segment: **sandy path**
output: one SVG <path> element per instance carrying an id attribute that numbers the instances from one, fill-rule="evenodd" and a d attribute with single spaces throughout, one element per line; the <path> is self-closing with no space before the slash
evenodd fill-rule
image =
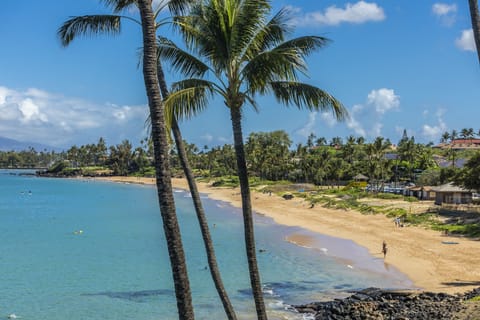
<path id="1" fill-rule="evenodd" d="M 385 262 L 392 265 L 412 279 L 415 285 L 429 291 L 454 293 L 470 290 L 480 285 L 480 272 L 479 263 L 480 241 L 454 237 L 446 237 L 439 232 L 411 226 L 396 229 L 392 220 L 382 215 L 364 215 L 355 211 L 347 211 L 328 209 L 318 206 L 311 208 L 309 204 L 300 199 L 285 200 L 278 196 L 252 192 L 252 203 L 254 211 L 273 218 L 277 223 L 292 226 L 299 226 L 318 233 L 345 239 L 350 239 L 358 244 L 367 248 L 374 257 L 382 257 L 381 251 L 382 241 L 386 241 L 389 249 Z M 199 192 L 208 194 L 210 198 L 228 202 L 237 207 L 242 206 L 238 188 L 214 188 L 205 183 L 198 183 Z M 112 181 L 153 184 L 154 179 L 116 177 L 107 179 Z M 188 189 L 185 179 L 172 179 L 173 186 L 177 188 Z M 456 242 L 456 244 L 443 244 L 444 241 Z"/>

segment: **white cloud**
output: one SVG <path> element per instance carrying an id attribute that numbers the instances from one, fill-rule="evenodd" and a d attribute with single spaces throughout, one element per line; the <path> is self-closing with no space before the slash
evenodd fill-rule
<path id="1" fill-rule="evenodd" d="M 355 3 L 347 3 L 344 8 L 339 8 L 334 5 L 329 7 L 323 12 L 314 12 L 308 13 L 303 16 L 295 20 L 295 24 L 300 25 L 331 25 L 335 26 L 344 23 L 360 24 L 372 21 L 382 21 L 386 17 L 383 9 L 375 3 L 370 3 L 362 0 Z M 290 7 L 290 10 L 294 12 L 298 12 L 298 8 Z"/>
<path id="2" fill-rule="evenodd" d="M 331 128 L 337 124 L 337 120 L 332 112 L 322 112 L 320 115 L 320 116 L 322 120 L 327 126 Z"/>
<path id="3" fill-rule="evenodd" d="M 443 24 L 447 26 L 452 26 L 455 22 L 456 19 L 457 5 L 455 4 L 435 3 L 432 7 L 432 12 L 439 18 L 442 23 Z"/>
<path id="4" fill-rule="evenodd" d="M 382 127 L 383 129 L 383 124 L 379 122 L 372 124 L 370 131 L 369 129 L 369 135 L 372 137 L 378 137 L 382 135 L 381 132 Z"/>
<path id="5" fill-rule="evenodd" d="M 393 89 L 382 88 L 377 90 L 372 90 L 368 95 L 367 99 L 367 103 L 374 106 L 377 113 L 382 114 L 390 110 L 397 109 L 400 104 L 399 96 L 396 95 Z"/>
<path id="6" fill-rule="evenodd" d="M 309 114 L 307 123 L 301 128 L 296 131 L 296 133 L 303 137 L 307 138 L 313 131 L 314 133 L 314 129 L 316 122 L 316 120 L 317 112 L 310 112 Z"/>
<path id="7" fill-rule="evenodd" d="M 432 6 L 432 10 L 435 15 L 440 16 L 444 16 L 452 13 L 456 13 L 457 11 L 457 5 L 455 4 L 436 3 Z"/>
<path id="8" fill-rule="evenodd" d="M 0 127 L 0 135 L 21 141 L 38 142 L 47 145 L 68 147 L 73 144 L 82 144 L 95 142 L 100 137 L 105 137 L 109 144 L 119 143 L 124 139 L 128 139 L 135 144 L 146 135 L 144 126 L 148 111 L 147 106 L 119 106 L 110 103 L 98 104 L 53 94 L 36 88 L 31 88 L 21 91 L 0 86 L 0 119 L 3 123 Z"/>
<path id="9" fill-rule="evenodd" d="M 207 133 L 205 133 L 205 134 L 200 137 L 200 138 L 208 143 L 211 143 L 213 140 L 213 136 L 211 134 Z"/>
<path id="10" fill-rule="evenodd" d="M 353 106 L 349 112 L 349 116 L 350 116 L 346 121 L 346 126 L 354 131 L 357 135 L 365 137 L 367 134 L 361 123 L 357 120 L 357 117 L 361 115 L 365 109 L 363 105 L 358 104 Z"/>
<path id="11" fill-rule="evenodd" d="M 50 98 L 51 95 L 47 92 L 36 88 L 30 88 L 26 90 L 25 95 L 33 98 L 37 98 L 46 99 Z"/>
<path id="12" fill-rule="evenodd" d="M 39 106 L 30 98 L 27 98 L 19 102 L 19 109 L 23 117 L 19 120 L 25 123 L 27 123 L 31 121 L 39 120 L 43 122 L 48 122 L 48 118 L 44 113 L 40 112 Z"/>
<path id="13" fill-rule="evenodd" d="M 398 109 L 400 105 L 400 97 L 396 95 L 393 89 L 382 88 L 380 89 L 372 90 L 367 96 L 366 103 L 354 105 L 349 111 L 349 119 L 347 119 L 345 123 L 348 128 L 354 131 L 355 134 L 365 137 L 375 138 L 376 137 L 381 136 L 381 131 L 384 126 L 383 121 L 385 114 L 389 111 Z"/>
<path id="14" fill-rule="evenodd" d="M 353 130 L 357 135 L 365 137 L 367 135 L 366 132 L 362 126 L 357 120 L 352 117 L 348 119 L 346 123 L 347 127 Z"/>
<path id="15" fill-rule="evenodd" d="M 11 96 L 13 92 L 13 91 L 5 87 L 1 86 L 0 87 L 0 105 L 2 105 L 6 103 L 7 102 L 7 98 Z"/>
<path id="16" fill-rule="evenodd" d="M 443 114 L 444 116 L 445 110 L 443 109 L 439 109 L 436 113 L 437 120 L 437 124 L 433 125 L 425 124 L 422 127 L 422 136 L 431 141 L 435 141 L 439 139 L 444 132 L 448 129 L 446 124 L 443 119 Z"/>
<path id="17" fill-rule="evenodd" d="M 228 138 L 220 136 L 216 138 L 218 139 L 217 140 L 222 143 L 232 143 L 232 139 L 234 138 Z"/>
<path id="18" fill-rule="evenodd" d="M 352 112 L 355 113 L 359 113 L 363 111 L 365 107 L 363 105 L 359 104 L 355 105 L 352 108 Z"/>
<path id="19" fill-rule="evenodd" d="M 455 42 L 456 46 L 462 50 L 467 51 L 471 51 L 475 52 L 476 50 L 473 33 L 473 29 L 466 29 L 468 30 L 463 30 L 460 37 L 455 40 Z"/>

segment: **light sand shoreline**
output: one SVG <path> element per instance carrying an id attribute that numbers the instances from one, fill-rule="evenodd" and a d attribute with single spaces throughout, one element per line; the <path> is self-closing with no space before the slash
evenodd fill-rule
<path id="1" fill-rule="evenodd" d="M 480 270 L 478 266 L 478 252 L 480 252 L 480 241 L 471 240 L 457 237 L 445 237 L 439 232 L 412 226 L 401 228 L 396 228 L 392 220 L 382 215 L 366 215 L 353 211 L 346 211 L 329 209 L 318 206 L 311 208 L 309 204 L 301 199 L 285 200 L 281 197 L 256 192 L 252 192 L 252 205 L 255 212 L 273 218 L 275 222 L 283 225 L 300 227 L 313 232 L 344 239 L 349 239 L 366 248 L 375 259 L 383 259 L 381 252 L 382 241 L 386 241 L 389 248 L 385 263 L 393 266 L 412 280 L 415 286 L 428 291 L 454 293 L 464 292 L 480 286 Z M 241 200 L 238 188 L 213 188 L 209 184 L 198 182 L 198 188 L 201 193 L 206 193 L 211 199 L 224 201 L 241 208 Z M 154 184 L 156 180 L 148 178 L 124 177 L 107 177 L 94 179 L 128 183 Z M 172 179 L 172 187 L 188 190 L 187 182 L 183 179 Z M 447 244 L 443 242 L 455 242 L 455 244 Z M 299 241 L 298 236 L 294 241 Z"/>

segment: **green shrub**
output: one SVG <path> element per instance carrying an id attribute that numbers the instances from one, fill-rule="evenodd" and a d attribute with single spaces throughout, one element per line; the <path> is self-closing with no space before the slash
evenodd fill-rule
<path id="1" fill-rule="evenodd" d="M 49 173 L 59 173 L 66 169 L 69 165 L 70 164 L 66 161 L 60 161 L 55 163 L 46 171 Z"/>
<path id="2" fill-rule="evenodd" d="M 212 184 L 213 187 L 238 187 L 239 185 L 239 178 L 236 176 L 229 176 L 227 177 L 221 177 L 215 180 Z"/>
<path id="3" fill-rule="evenodd" d="M 404 199 L 405 201 L 410 202 L 417 202 L 419 201 L 418 198 L 417 198 L 413 196 L 405 196 Z"/>
<path id="4" fill-rule="evenodd" d="M 346 185 L 345 188 L 346 189 L 358 189 L 365 190 L 365 189 L 367 186 L 367 182 L 365 181 L 352 181 Z"/>

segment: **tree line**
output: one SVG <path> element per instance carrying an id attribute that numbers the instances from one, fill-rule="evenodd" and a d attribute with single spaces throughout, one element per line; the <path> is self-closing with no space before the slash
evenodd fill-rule
<path id="1" fill-rule="evenodd" d="M 288 134 L 282 130 L 270 132 L 255 132 L 250 134 L 245 141 L 245 151 L 248 175 L 263 180 L 277 181 L 284 180 L 299 183 L 312 183 L 318 185 L 337 186 L 345 184 L 355 179 L 359 175 L 365 176 L 374 184 L 393 182 L 399 185 L 411 182 L 420 185 L 440 185 L 454 180 L 463 185 L 460 176 L 476 180 L 474 176 L 465 173 L 465 169 L 457 167 L 456 162 L 461 159 L 467 162 L 476 157 L 476 152 L 471 150 L 462 151 L 446 147 L 437 149 L 432 143 L 425 144 L 416 142 L 414 137 L 408 137 L 405 132 L 402 138 L 394 145 L 389 139 L 378 137 L 369 143 L 364 137 L 351 135 L 345 138 L 334 137 L 329 141 L 324 137 L 318 137 L 312 134 L 304 142 L 294 145 Z M 153 149 L 152 141 L 147 139 L 140 141 L 140 146 L 133 148 L 131 141 L 125 140 L 120 144 L 108 146 L 103 138 L 99 138 L 97 144 L 75 145 L 63 152 L 45 151 L 36 152 L 33 148 L 23 151 L 0 152 L 0 168 L 35 168 L 42 167 L 59 168 L 59 162 L 64 175 L 83 174 L 154 176 Z M 212 147 L 197 145 L 183 141 L 187 158 L 196 177 L 217 178 L 227 176 L 235 176 L 237 172 L 234 147 L 230 144 Z M 177 148 L 170 147 L 169 160 L 174 175 L 179 176 L 183 175 L 181 162 Z M 462 137 L 467 143 L 470 136 Z M 442 136 L 441 142 L 446 142 Z"/>

